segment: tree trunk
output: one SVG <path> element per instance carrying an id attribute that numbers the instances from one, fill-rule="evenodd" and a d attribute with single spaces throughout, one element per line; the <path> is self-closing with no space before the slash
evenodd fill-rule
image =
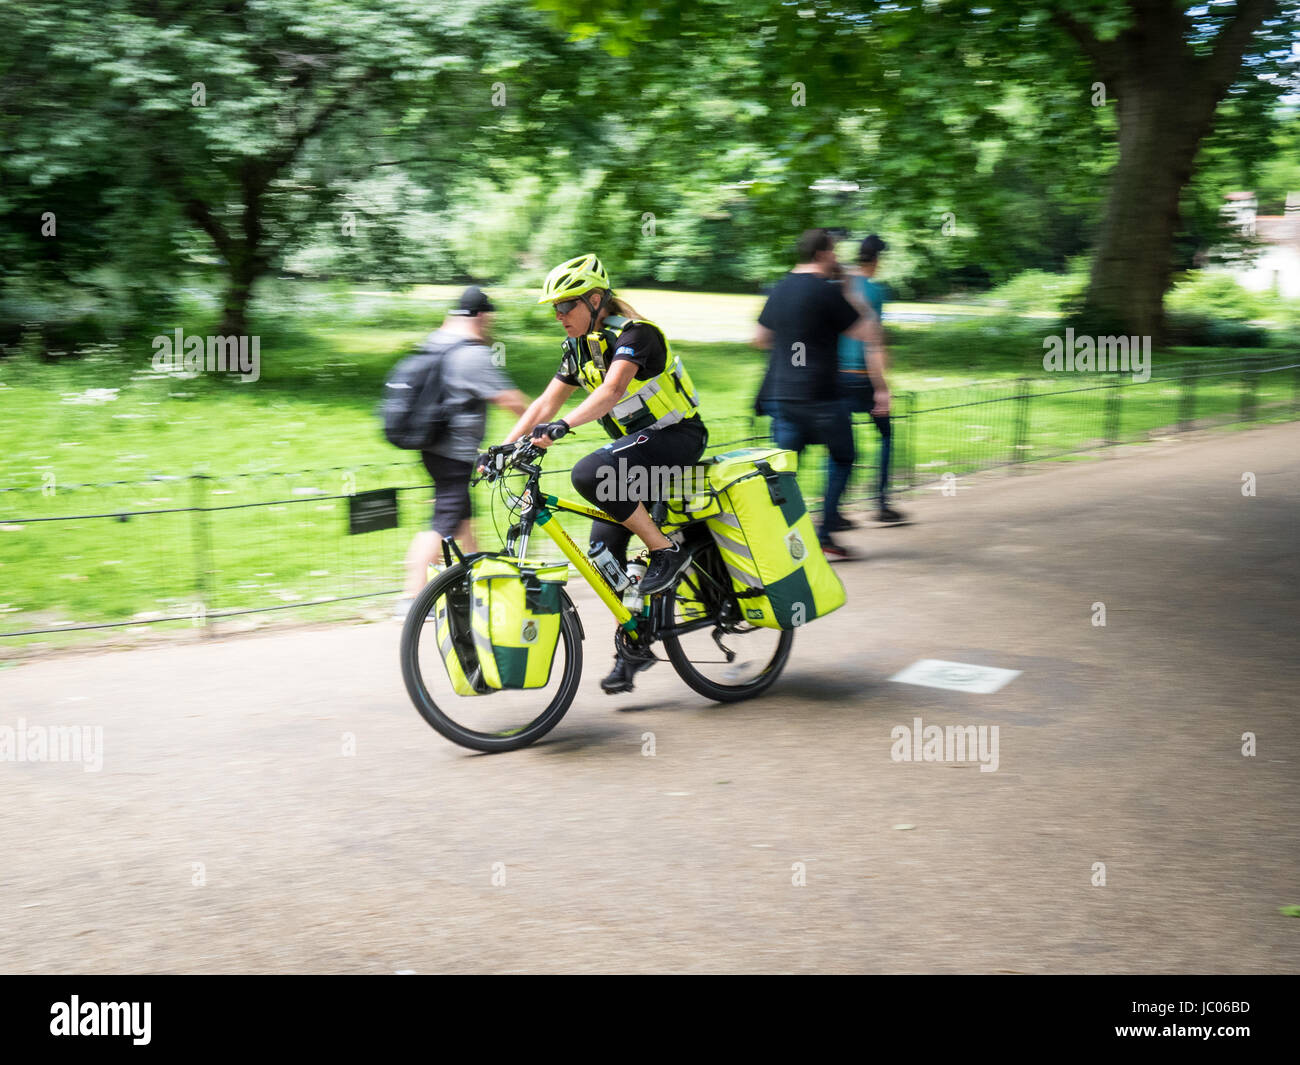
<path id="1" fill-rule="evenodd" d="M 248 334 L 247 312 L 255 279 L 245 264 L 231 265 L 223 300 L 223 310 L 221 322 L 218 328 L 218 334 L 222 336 L 244 336 Z"/>
<path id="2" fill-rule="evenodd" d="M 1171 282 L 1174 237 L 1179 223 L 1179 196 L 1190 179 L 1200 143 L 1212 128 L 1217 108 L 1239 71 L 1252 36 L 1275 9 L 1276 0 L 1239 0 L 1209 50 L 1194 48 L 1185 35 L 1193 25 L 1179 0 L 1127 0 L 1132 22 L 1115 40 L 1103 42 L 1077 18 L 1058 9 L 1053 18 L 1081 44 L 1110 95 L 1117 97 L 1119 159 L 1112 176 L 1105 213 L 1079 324 L 1092 333 L 1149 336 L 1158 344 L 1164 331 L 1163 297 Z"/>
<path id="3" fill-rule="evenodd" d="M 1124 74 L 1118 86 L 1119 158 L 1112 175 L 1105 212 L 1081 317 L 1086 328 L 1097 333 L 1148 336 L 1158 343 L 1164 330 L 1163 297 L 1171 282 L 1174 239 L 1179 225 L 1179 197 L 1190 179 L 1199 144 L 1214 115 L 1213 100 L 1203 104 L 1188 96 L 1186 83 L 1157 66 Z"/>
<path id="4" fill-rule="evenodd" d="M 223 313 L 219 334 L 223 336 L 248 336 L 247 312 L 255 282 L 269 266 L 269 255 L 264 246 L 265 234 L 262 222 L 263 200 L 267 180 L 262 166 L 249 160 L 241 168 L 240 181 L 243 204 L 239 236 L 230 243 L 228 255 L 228 283 L 223 302 Z"/>

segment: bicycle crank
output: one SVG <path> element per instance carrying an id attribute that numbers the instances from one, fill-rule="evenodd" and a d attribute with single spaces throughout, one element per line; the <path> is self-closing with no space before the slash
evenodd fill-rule
<path id="1" fill-rule="evenodd" d="M 615 636 L 614 640 L 617 654 L 626 660 L 634 662 L 645 661 L 658 661 L 657 657 L 651 648 L 647 646 L 634 641 L 630 636 L 627 631 L 620 627 L 615 630 Z"/>

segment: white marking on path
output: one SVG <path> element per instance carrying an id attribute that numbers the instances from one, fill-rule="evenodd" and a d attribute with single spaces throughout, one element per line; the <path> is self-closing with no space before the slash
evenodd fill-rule
<path id="1" fill-rule="evenodd" d="M 924 659 L 914 663 L 889 679 L 895 682 L 984 694 L 996 692 L 1019 675 L 1022 671 L 939 660 Z"/>

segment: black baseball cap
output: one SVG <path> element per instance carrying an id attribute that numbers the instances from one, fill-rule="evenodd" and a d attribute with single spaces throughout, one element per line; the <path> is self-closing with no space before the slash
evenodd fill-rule
<path id="1" fill-rule="evenodd" d="M 496 312 L 496 307 L 485 293 L 477 286 L 470 286 L 465 289 L 460 298 L 457 307 L 449 311 L 450 315 L 473 317 L 481 313 Z"/>

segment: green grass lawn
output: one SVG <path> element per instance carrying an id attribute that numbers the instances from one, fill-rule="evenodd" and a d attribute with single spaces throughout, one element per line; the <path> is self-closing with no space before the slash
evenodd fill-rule
<path id="1" fill-rule="evenodd" d="M 457 288 L 424 286 L 405 292 L 279 282 L 264 293 L 257 328 L 261 341 L 261 380 L 247 385 L 206 376 L 185 380 L 154 373 L 149 335 L 54 364 L 39 364 L 26 355 L 0 360 L 0 534 L 0 630 L 190 615 L 200 602 L 208 612 L 360 595 L 398 586 L 406 540 L 426 521 L 430 494 L 418 458 L 385 443 L 375 413 L 384 378 L 394 363 L 439 322 Z M 1070 452 L 1104 436 L 1106 391 L 1076 392 L 1080 376 L 1050 378 L 1041 371 L 1042 339 L 1052 324 L 1000 315 L 977 320 L 891 327 L 892 385 L 900 412 L 923 410 L 900 434 L 920 477 L 979 468 L 1021 451 L 1029 460 Z M 751 332 L 761 297 L 630 291 L 627 298 L 666 329 L 697 384 L 716 446 L 752 433 L 751 405 L 766 357 L 738 340 Z M 561 332 L 530 294 L 495 290 L 507 373 L 531 396 L 543 389 L 557 366 Z M 1151 382 L 1119 389 L 1123 439 L 1178 421 L 1178 388 L 1157 363 Z M 347 492 L 401 487 L 403 528 L 358 536 L 345 536 Z M 1241 380 L 1223 377 L 1199 388 L 1197 415 L 1228 414 L 1241 402 Z M 558 444 L 549 462 L 556 471 L 605 440 L 593 425 Z M 1017 376 L 1035 377 L 1028 424 L 1018 432 L 1017 403 L 990 401 L 1012 396 Z M 1261 380 L 1258 402 L 1286 401 L 1294 379 L 1281 373 Z M 808 495 L 820 493 L 822 458 L 814 451 L 800 473 Z M 177 326 L 200 336 L 211 331 L 211 308 L 197 307 Z M 483 541 L 498 543 L 483 488 L 477 509 Z M 869 422 L 859 427 L 863 465 L 875 461 L 875 433 Z M 493 409 L 488 438 L 500 439 L 513 418 Z M 1231 352 L 1202 350 L 1175 352 L 1169 357 L 1208 360 Z M 563 474 L 549 474 L 547 488 L 572 495 Z M 192 506 L 231 508 L 204 514 L 162 513 Z M 106 516 L 82 521 L 31 520 L 86 514 Z"/>

